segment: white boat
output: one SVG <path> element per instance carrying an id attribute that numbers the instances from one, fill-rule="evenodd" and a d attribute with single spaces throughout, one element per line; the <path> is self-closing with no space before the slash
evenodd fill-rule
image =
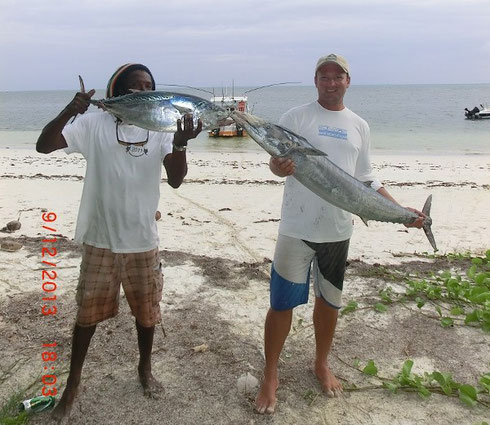
<path id="1" fill-rule="evenodd" d="M 237 110 L 241 112 L 248 112 L 247 103 L 247 96 L 227 96 L 223 95 L 221 96 L 214 96 L 209 100 L 216 104 L 229 111 Z M 246 136 L 246 131 L 239 125 L 233 122 L 232 124 L 209 130 L 208 133 L 209 137 L 239 137 Z"/>
<path id="2" fill-rule="evenodd" d="M 275 83 L 261 86 L 250 89 L 244 92 L 242 96 L 235 96 L 234 79 L 232 82 L 232 95 L 230 96 L 222 90 L 222 96 L 216 96 L 213 88 L 213 97 L 211 97 L 210 101 L 229 111 L 237 110 L 241 112 L 250 112 L 248 106 L 248 99 L 246 95 L 248 93 L 270 87 L 287 84 L 299 84 L 299 82 L 291 81 Z M 233 124 L 219 127 L 208 131 L 208 135 L 211 137 L 237 137 L 248 136 L 244 128 L 238 124 L 234 123 Z"/>
<path id="3" fill-rule="evenodd" d="M 490 107 L 487 105 L 480 104 L 480 107 L 474 107 L 471 111 L 467 108 L 465 108 L 465 117 L 468 119 L 472 120 L 490 118 Z"/>

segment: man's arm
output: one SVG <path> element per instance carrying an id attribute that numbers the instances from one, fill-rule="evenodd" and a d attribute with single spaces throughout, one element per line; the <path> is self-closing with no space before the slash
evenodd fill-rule
<path id="1" fill-rule="evenodd" d="M 168 183 L 172 188 L 178 188 L 181 184 L 188 170 L 186 156 L 186 149 L 188 140 L 195 138 L 202 131 L 202 124 L 201 120 L 198 121 L 198 125 L 196 129 L 194 129 L 193 119 L 192 115 L 188 114 L 184 116 L 184 127 L 183 129 L 181 120 L 177 120 L 177 131 L 174 135 L 173 146 L 173 151 L 165 157 L 163 163 L 166 170 Z"/>
<path id="2" fill-rule="evenodd" d="M 426 215 L 420 211 L 410 207 L 403 207 L 419 215 L 419 218 L 417 219 L 413 222 L 409 224 L 403 224 L 407 227 L 411 227 L 422 228 L 423 223 L 425 218 L 426 218 Z M 383 186 L 376 191 L 380 194 L 394 203 L 401 206 L 389 193 Z"/>
<path id="3" fill-rule="evenodd" d="M 59 115 L 44 127 L 36 143 L 36 151 L 42 153 L 50 153 L 59 149 L 66 148 L 67 144 L 62 134 L 63 129 L 70 119 L 78 114 L 83 114 L 89 107 L 91 98 L 96 91 L 92 89 L 87 93 L 77 93 L 74 98 L 63 110 Z"/>
<path id="4" fill-rule="evenodd" d="M 284 158 L 277 158 L 271 157 L 269 162 L 269 166 L 273 174 L 274 174 L 280 177 L 285 177 L 294 173 L 295 169 L 294 163 L 292 160 Z M 406 227 L 412 227 L 421 228 L 423 224 L 424 220 L 426 216 L 421 212 L 413 208 L 404 207 L 420 216 L 413 222 L 409 224 L 405 224 Z M 389 193 L 384 187 L 381 187 L 376 191 L 386 198 L 398 205 L 400 205 Z"/>

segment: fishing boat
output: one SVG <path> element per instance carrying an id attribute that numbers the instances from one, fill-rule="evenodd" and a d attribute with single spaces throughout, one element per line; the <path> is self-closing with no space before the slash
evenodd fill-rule
<path id="1" fill-rule="evenodd" d="M 247 90 L 240 96 L 235 96 L 235 89 L 234 80 L 232 80 L 231 95 L 228 95 L 228 89 L 225 91 L 222 87 L 222 95 L 220 96 L 215 95 L 214 87 L 212 91 L 187 85 L 173 84 L 157 84 L 157 86 L 170 87 L 178 87 L 201 91 L 211 94 L 210 101 L 228 111 L 252 112 L 248 107 L 248 100 L 247 93 L 275 86 L 290 84 L 298 84 L 301 82 L 295 81 L 290 81 L 275 83 L 264 85 Z M 234 123 L 222 126 L 209 130 L 208 133 L 209 137 L 239 137 L 248 136 L 247 132 L 241 125 Z"/>
<path id="2" fill-rule="evenodd" d="M 213 95 L 210 100 L 212 102 L 229 111 L 249 112 L 247 93 L 275 86 L 289 84 L 299 84 L 299 82 L 294 81 L 290 81 L 275 83 L 264 85 L 250 89 L 244 92 L 242 96 L 235 96 L 235 91 L 234 80 L 232 80 L 231 96 L 230 96 L 222 90 L 222 96 L 216 96 L 213 89 Z M 232 124 L 209 130 L 208 133 L 209 137 L 237 137 L 248 136 L 246 130 L 239 124 L 234 123 Z"/>
<path id="3" fill-rule="evenodd" d="M 237 110 L 241 112 L 248 112 L 247 96 L 228 96 L 223 94 L 222 96 L 215 96 L 211 97 L 210 101 L 231 112 Z M 242 137 L 247 135 L 247 134 L 243 127 L 235 123 L 212 129 L 208 131 L 209 137 Z"/>
<path id="4" fill-rule="evenodd" d="M 465 117 L 468 119 L 473 120 L 490 118 L 490 107 L 487 105 L 480 104 L 480 107 L 474 107 L 471 111 L 467 108 L 465 108 Z"/>

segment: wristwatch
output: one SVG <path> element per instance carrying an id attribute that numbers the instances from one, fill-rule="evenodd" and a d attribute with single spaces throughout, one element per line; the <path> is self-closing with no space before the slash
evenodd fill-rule
<path id="1" fill-rule="evenodd" d="M 174 143 L 176 142 L 173 142 L 173 148 L 178 151 L 183 152 L 181 151 L 186 151 L 187 145 L 178 145 Z"/>

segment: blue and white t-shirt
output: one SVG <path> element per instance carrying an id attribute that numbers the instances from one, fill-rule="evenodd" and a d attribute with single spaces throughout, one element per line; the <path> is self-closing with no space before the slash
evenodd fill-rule
<path id="1" fill-rule="evenodd" d="M 370 131 L 367 122 L 346 107 L 340 111 L 331 111 L 324 108 L 316 101 L 311 103 L 294 108 L 285 113 L 280 119 L 279 124 L 306 138 L 310 144 L 327 154 L 330 160 L 349 174 L 362 181 L 373 181 L 372 186 L 376 191 L 382 185 L 373 175 L 369 152 L 370 148 Z M 327 202 L 298 182 L 293 176 L 287 176 L 285 185 L 279 232 L 284 235 L 319 243 L 340 241 L 349 239 L 353 231 L 352 217 L 350 213 Z"/>

